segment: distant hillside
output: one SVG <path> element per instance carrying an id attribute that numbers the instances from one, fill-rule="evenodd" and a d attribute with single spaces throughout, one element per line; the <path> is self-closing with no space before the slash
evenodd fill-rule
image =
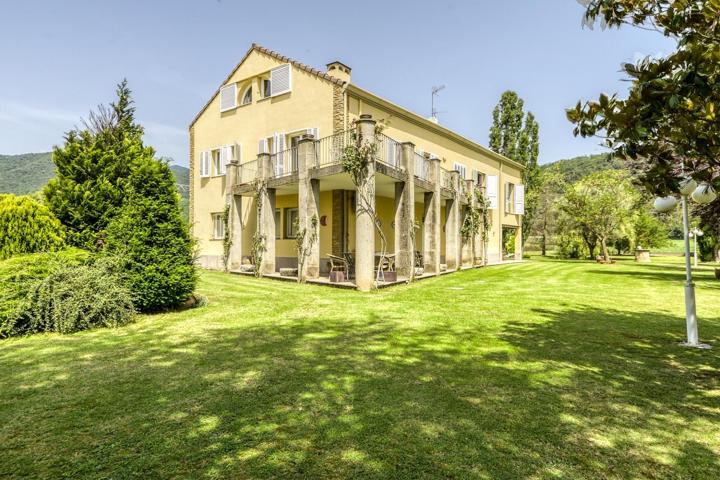
<path id="1" fill-rule="evenodd" d="M 52 163 L 50 151 L 42 153 L 32 153 L 16 155 L 0 155 L 0 193 L 30 194 L 39 190 L 54 176 L 54 164 Z"/>
<path id="2" fill-rule="evenodd" d="M 565 176 L 567 182 L 572 183 L 594 172 L 608 170 L 620 170 L 625 168 L 623 162 L 609 154 L 597 154 L 560 160 L 542 165 L 541 169 L 556 168 Z"/>
<path id="3" fill-rule="evenodd" d="M 0 193 L 28 194 L 39 191 L 55 175 L 55 168 L 51 156 L 51 152 L 33 153 L 15 155 L 0 155 Z M 188 218 L 189 184 L 189 168 L 177 165 L 171 165 L 170 168 L 175 176 L 181 199 L 181 206 L 186 219 Z"/>

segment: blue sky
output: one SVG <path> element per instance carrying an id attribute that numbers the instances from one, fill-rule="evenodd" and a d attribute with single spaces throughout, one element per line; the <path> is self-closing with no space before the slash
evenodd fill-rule
<path id="1" fill-rule="evenodd" d="M 599 92 L 626 92 L 627 86 L 619 70 L 621 63 L 672 51 L 674 42 L 655 33 L 630 28 L 608 31 L 581 29 L 582 8 L 575 0 L 391 1 L 256 2 L 223 0 L 165 1 L 3 1 L 0 24 L 0 154 L 47 151 L 94 106 L 112 101 L 115 83 L 127 76 L 134 93 L 138 118 L 146 129 L 146 142 L 179 164 L 187 165 L 188 149 L 187 125 L 254 41 L 319 69 L 336 58 L 350 66 L 356 84 L 417 113 L 429 116 L 431 86 L 445 84 L 437 102 L 442 124 L 486 146 L 492 110 L 502 92 L 508 88 L 518 92 L 538 118 L 541 130 L 541 163 L 601 151 L 597 139 L 575 139 L 563 111 L 581 98 L 595 98 Z"/>

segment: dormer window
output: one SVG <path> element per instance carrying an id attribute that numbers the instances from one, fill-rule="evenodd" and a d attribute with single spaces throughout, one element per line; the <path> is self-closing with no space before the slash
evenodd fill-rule
<path id="1" fill-rule="evenodd" d="M 243 96 L 241 104 L 243 105 L 247 105 L 251 103 L 252 103 L 252 85 L 251 85 L 249 86 L 248 86 Z"/>

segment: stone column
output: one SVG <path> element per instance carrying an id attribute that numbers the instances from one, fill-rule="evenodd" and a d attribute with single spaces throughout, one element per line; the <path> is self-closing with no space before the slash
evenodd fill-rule
<path id="1" fill-rule="evenodd" d="M 402 153 L 400 167 L 404 171 L 405 182 L 395 182 L 395 214 L 394 223 L 395 227 L 394 246 L 397 273 L 399 277 L 411 278 L 414 265 L 414 247 L 412 239 L 415 216 L 414 165 L 415 161 L 414 145 L 410 142 L 401 143 Z"/>
<path id="2" fill-rule="evenodd" d="M 239 183 L 240 166 L 238 160 L 233 160 L 227 166 L 225 195 L 226 193 L 226 205 L 229 206 L 227 228 L 229 229 L 231 244 L 229 249 L 227 263 L 226 267 L 230 270 L 239 269 L 242 263 L 242 197 L 233 195 L 233 187 Z"/>
<path id="3" fill-rule="evenodd" d="M 359 291 L 368 291 L 373 288 L 375 280 L 375 229 L 373 212 L 375 211 L 375 167 L 374 159 L 368 163 L 367 174 L 362 182 L 357 188 L 356 194 L 355 265 L 355 281 Z M 364 144 L 375 142 L 375 122 L 371 115 L 363 114 L 357 122 L 358 133 Z"/>
<path id="4" fill-rule="evenodd" d="M 459 172 L 453 171 L 450 173 L 453 190 L 453 198 L 446 201 L 445 243 L 445 261 L 448 270 L 458 270 L 460 267 L 460 250 L 461 246 L 459 218 L 460 218 Z"/>
<path id="5" fill-rule="evenodd" d="M 300 228 L 306 229 L 305 243 L 311 247 L 309 253 L 305 260 L 303 271 L 297 273 L 305 278 L 318 278 L 320 270 L 320 254 L 319 245 L 320 237 L 319 204 L 320 199 L 319 188 L 319 180 L 312 178 L 311 169 L 316 165 L 315 154 L 316 156 L 315 144 L 313 135 L 303 135 L 298 144 L 298 175 L 299 179 L 298 190 L 298 208 Z M 308 242 L 314 234 L 316 240 L 310 246 Z"/>
<path id="6" fill-rule="evenodd" d="M 429 273 L 440 274 L 441 218 L 441 185 L 440 162 L 439 158 L 430 158 L 426 152 L 425 157 L 429 163 L 428 180 L 433 186 L 433 191 L 424 193 L 424 211 L 423 222 L 424 226 L 423 237 L 423 245 L 424 249 L 423 256 L 425 273 Z"/>
<path id="7" fill-rule="evenodd" d="M 259 212 L 257 224 L 257 230 L 259 234 L 264 236 L 265 250 L 263 254 L 260 268 L 261 274 L 271 274 L 275 273 L 276 252 L 275 251 L 276 236 L 275 213 L 276 197 L 275 190 L 266 187 L 258 193 L 257 202 L 257 207 Z M 259 181 L 267 185 L 268 180 L 272 177 L 273 172 L 273 168 L 270 154 L 264 153 L 258 155 L 258 173 Z"/>

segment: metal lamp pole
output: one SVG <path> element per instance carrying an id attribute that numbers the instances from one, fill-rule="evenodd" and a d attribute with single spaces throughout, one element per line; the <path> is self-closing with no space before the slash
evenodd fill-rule
<path id="1" fill-rule="evenodd" d="M 698 321 L 696 312 L 695 287 L 692 277 L 690 254 L 690 234 L 688 204 L 688 197 L 692 196 L 693 200 L 702 204 L 710 203 L 716 199 L 717 195 L 711 185 L 707 184 L 698 185 L 692 178 L 686 178 L 680 185 L 681 203 L 683 219 L 686 278 L 684 289 L 685 293 L 686 324 L 687 332 L 687 341 L 680 345 L 691 347 L 707 349 L 711 346 L 699 342 L 698 329 Z M 659 197 L 655 200 L 655 209 L 660 212 L 670 212 L 677 204 L 677 199 L 673 196 Z"/>
<path id="2" fill-rule="evenodd" d="M 695 286 L 692 280 L 690 254 L 688 200 L 687 195 L 682 195 L 681 201 L 683 218 L 684 234 L 685 258 L 686 273 L 685 292 L 686 325 L 687 329 L 687 341 L 684 345 L 695 347 L 699 347 L 698 336 L 698 331 L 695 296 Z"/>

